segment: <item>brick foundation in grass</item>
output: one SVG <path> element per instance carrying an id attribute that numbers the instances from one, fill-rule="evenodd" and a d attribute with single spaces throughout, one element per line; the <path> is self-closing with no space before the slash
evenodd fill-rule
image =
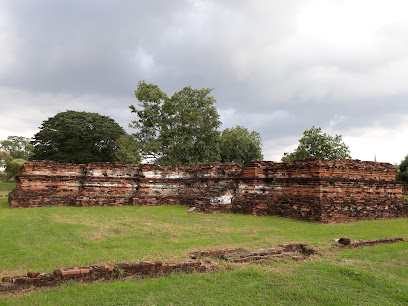
<path id="1" fill-rule="evenodd" d="M 245 214 L 278 216 L 307 221 L 330 223 L 363 220 L 408 217 L 408 201 L 403 198 L 403 183 L 394 181 L 397 171 L 392 164 L 345 159 L 337 161 L 315 160 L 302 160 L 284 163 L 277 163 L 265 161 L 256 161 L 244 166 L 233 163 L 207 163 L 181 166 L 161 167 L 154 165 L 129 165 L 113 163 L 71 164 L 64 164 L 48 161 L 32 161 L 23 165 L 14 190 L 9 194 L 9 207 L 68 206 L 78 206 L 169 205 L 174 204 L 195 207 L 195 211 L 208 213 L 227 212 Z"/>
<path id="2" fill-rule="evenodd" d="M 213 272 L 215 267 L 207 268 L 206 263 L 202 263 L 200 259 L 208 258 L 204 261 L 211 263 L 208 257 L 213 257 L 233 263 L 265 260 L 275 258 L 282 258 L 286 257 L 295 260 L 302 260 L 316 252 L 303 243 L 294 243 L 281 245 L 275 248 L 260 250 L 257 252 L 249 252 L 242 248 L 192 252 L 188 261 L 173 263 L 167 263 L 147 261 L 132 263 L 123 263 L 111 265 L 99 265 L 80 267 L 74 267 L 61 269 L 57 269 L 50 273 L 28 272 L 25 276 L 3 277 L 0 286 L 0 293 L 31 288 L 44 288 L 57 286 L 71 280 L 81 282 L 93 282 L 101 280 L 119 279 L 129 277 L 137 277 L 141 278 L 152 277 L 159 277 L 175 273 L 203 273 L 208 271 Z"/>
<path id="3" fill-rule="evenodd" d="M 131 263 L 123 263 L 111 265 L 98 265 L 57 269 L 50 273 L 28 272 L 25 276 L 3 277 L 0 283 L 0 293 L 33 288 L 39 288 L 54 287 L 71 280 L 79 282 L 93 282 L 103 280 L 119 279 L 131 277 L 145 278 L 148 277 L 159 277 L 175 273 L 198 273 L 213 272 L 217 271 L 217 264 L 212 263 L 211 258 L 216 258 L 219 260 L 231 263 L 239 263 L 262 262 L 268 260 L 277 260 L 286 258 L 298 261 L 303 260 L 314 254 L 319 254 L 316 250 L 305 243 L 288 243 L 252 252 L 242 248 L 236 248 L 198 251 L 190 253 L 190 257 L 188 261 L 173 263 L 163 263 L 159 261 L 147 261 Z M 390 244 L 404 241 L 404 238 L 386 238 L 384 239 L 355 241 L 348 245 L 337 243 L 336 246 L 345 247 L 370 246 L 377 244 Z"/>

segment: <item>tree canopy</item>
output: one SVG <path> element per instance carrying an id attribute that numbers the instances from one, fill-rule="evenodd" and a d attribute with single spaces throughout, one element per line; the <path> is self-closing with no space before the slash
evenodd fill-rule
<path id="1" fill-rule="evenodd" d="M 402 160 L 399 166 L 400 173 L 397 175 L 396 180 L 403 181 L 407 183 L 408 183 L 408 155 L 407 155 L 404 160 Z"/>
<path id="2" fill-rule="evenodd" d="M 221 138 L 220 144 L 221 156 L 221 162 L 234 162 L 242 164 L 245 164 L 253 160 L 263 160 L 261 137 L 259 133 L 255 131 L 249 132 L 247 128 L 238 125 L 234 128 L 227 128 L 221 132 Z"/>
<path id="3" fill-rule="evenodd" d="M 143 157 L 155 157 L 160 165 L 189 164 L 203 162 L 215 162 L 220 161 L 220 153 L 219 149 L 220 133 L 218 129 L 220 124 L 218 111 L 214 105 L 216 101 L 210 94 L 212 90 L 207 88 L 199 89 L 192 89 L 189 85 L 170 97 L 156 85 L 140 81 L 135 92 L 136 97 L 139 101 L 139 109 L 131 105 L 131 111 L 137 114 L 138 119 L 132 122 L 137 131 L 133 135 L 140 144 Z"/>
<path id="4" fill-rule="evenodd" d="M 9 153 L 12 159 L 22 159 L 29 160 L 32 154 L 33 148 L 29 138 L 24 137 L 20 136 L 8 136 L 6 140 L 1 140 L 0 143 L 0 149 Z"/>
<path id="5" fill-rule="evenodd" d="M 0 141 L 0 167 L 5 169 L 0 174 L 0 178 L 8 180 L 13 178 L 19 174 L 20 167 L 31 157 L 32 153 L 33 147 L 29 139 L 24 137 L 18 136 L 8 136 L 6 140 Z"/>
<path id="6" fill-rule="evenodd" d="M 33 152 L 33 159 L 46 160 L 51 160 L 59 162 L 79 163 L 102 162 L 115 162 L 117 148 L 117 139 L 126 133 L 114 120 L 109 117 L 94 113 L 72 111 L 68 111 L 59 113 L 43 122 L 38 133 L 33 138 L 32 143 L 34 147 Z"/>
<path id="7" fill-rule="evenodd" d="M 160 140 L 163 123 L 162 121 L 163 117 L 162 105 L 168 98 L 166 93 L 162 92 L 158 86 L 153 84 L 148 84 L 144 81 L 140 81 L 134 95 L 139 101 L 139 109 L 136 109 L 132 104 L 130 107 L 131 111 L 137 114 L 139 120 L 132 121 L 132 126 L 138 131 L 133 135 L 138 142 L 139 142 L 143 157 L 151 157 L 158 158 L 162 147 Z"/>
<path id="8" fill-rule="evenodd" d="M 8 162 L 12 160 L 12 158 L 9 152 L 4 151 L 0 150 L 0 166 L 1 168 L 5 168 Z"/>
<path id="9" fill-rule="evenodd" d="M 5 171 L 4 171 L 6 175 L 5 179 L 8 180 L 12 179 L 13 178 L 18 175 L 19 175 L 21 166 L 28 160 L 20 159 L 12 159 L 7 162 L 5 169 Z"/>
<path id="10" fill-rule="evenodd" d="M 140 146 L 138 142 L 130 135 L 126 133 L 117 139 L 117 143 L 118 149 L 116 152 L 116 161 L 127 164 L 139 164 L 141 160 L 140 151 Z"/>
<path id="11" fill-rule="evenodd" d="M 349 149 L 347 145 L 342 141 L 342 135 L 336 135 L 333 137 L 322 132 L 322 128 L 316 128 L 313 126 L 312 128 L 304 131 L 303 133 L 303 137 L 299 140 L 299 144 L 295 151 L 291 153 L 284 153 L 284 157 L 282 159 L 283 162 L 291 161 L 299 159 L 316 158 L 331 160 L 334 160 L 347 158 L 351 158 Z"/>

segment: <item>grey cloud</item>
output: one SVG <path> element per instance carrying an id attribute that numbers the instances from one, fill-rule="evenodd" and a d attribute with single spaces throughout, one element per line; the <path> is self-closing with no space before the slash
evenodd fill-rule
<path id="1" fill-rule="evenodd" d="M 15 106 L 30 111 L 29 122 L 35 117 L 39 123 L 54 112 L 72 109 L 101 112 L 112 117 L 125 128 L 133 117 L 127 106 L 136 103 L 133 93 L 140 79 L 157 84 L 170 95 L 187 85 L 212 88 L 226 128 L 238 124 L 260 131 L 266 144 L 283 149 L 295 142 L 304 130 L 314 125 L 343 134 L 354 134 L 359 129 L 378 125 L 393 129 L 399 124 L 398 115 L 406 112 L 403 108 L 408 95 L 405 83 L 408 76 L 408 25 L 403 14 L 397 14 L 402 1 L 392 1 L 386 6 L 380 2 L 324 1 L 198 1 L 188 0 L 166 1 L 56 1 L 4 0 L 0 5 L 0 84 L 0 97 L 14 100 Z M 379 25 L 371 33 L 367 30 L 378 21 Z M 369 11 L 362 10 L 363 2 L 371 6 Z M 318 10 L 330 8 L 320 14 Z M 344 27 L 347 35 L 341 36 Z M 352 39 L 353 30 L 357 36 Z"/>

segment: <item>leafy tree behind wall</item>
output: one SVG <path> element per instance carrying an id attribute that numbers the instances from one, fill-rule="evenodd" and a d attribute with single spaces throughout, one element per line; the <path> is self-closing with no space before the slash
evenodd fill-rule
<path id="1" fill-rule="evenodd" d="M 21 159 L 13 159 L 8 162 L 5 168 L 6 179 L 7 181 L 14 178 L 18 175 L 19 175 L 19 171 L 21 167 L 26 161 L 27 160 Z"/>
<path id="2" fill-rule="evenodd" d="M 242 164 L 245 164 L 253 160 L 263 160 L 261 137 L 259 133 L 255 131 L 249 132 L 247 128 L 238 125 L 234 128 L 228 128 L 222 131 L 220 144 L 221 156 L 221 162 L 234 162 Z"/>
<path id="3" fill-rule="evenodd" d="M 125 134 L 118 138 L 117 141 L 118 150 L 116 152 L 116 161 L 121 162 L 119 163 L 134 164 L 139 164 L 141 160 L 140 151 L 140 146 L 138 142 L 130 135 L 129 134 Z"/>
<path id="4" fill-rule="evenodd" d="M 408 154 L 403 161 L 402 159 L 400 166 L 399 164 L 399 166 L 400 174 L 399 172 L 395 180 L 403 181 L 407 183 L 408 183 Z"/>
<path id="5" fill-rule="evenodd" d="M 39 132 L 35 135 L 32 142 L 34 147 L 32 159 L 47 160 L 51 160 L 59 162 L 79 163 L 102 162 L 111 162 L 115 161 L 117 148 L 117 139 L 126 133 L 114 120 L 109 117 L 94 113 L 71 111 L 67 111 L 59 113 L 43 122 Z"/>
<path id="6" fill-rule="evenodd" d="M 0 168 L 5 169 L 0 174 L 0 178 L 8 181 L 8 180 L 12 179 L 19 174 L 20 167 L 31 157 L 33 148 L 31 144 L 29 139 L 24 137 L 18 136 L 8 136 L 6 140 L 0 141 Z"/>
<path id="7" fill-rule="evenodd" d="M 9 152 L 4 151 L 0 150 L 0 168 L 5 168 L 8 162 L 12 160 L 12 158 Z"/>
<path id="8" fill-rule="evenodd" d="M 316 128 L 313 126 L 312 128 L 303 132 L 303 137 L 299 140 L 299 144 L 295 151 L 291 153 L 284 153 L 284 157 L 282 159 L 283 162 L 293 161 L 293 160 L 309 158 L 318 158 L 332 160 L 351 158 L 349 149 L 347 145 L 342 141 L 342 135 L 336 135 L 333 137 L 322 132 L 322 128 Z"/>
<path id="9" fill-rule="evenodd" d="M 189 164 L 203 162 L 215 162 L 220 160 L 219 144 L 220 136 L 218 129 L 220 124 L 218 111 L 214 105 L 216 100 L 210 95 L 212 90 L 207 88 L 199 89 L 192 89 L 189 85 L 173 95 L 169 97 L 155 85 L 140 81 L 135 92 L 136 97 L 139 101 L 139 107 L 130 106 L 132 112 L 136 113 L 138 117 L 133 123 L 133 127 L 137 130 L 133 137 L 140 143 L 143 157 L 155 157 L 160 165 Z"/>
<path id="10" fill-rule="evenodd" d="M 214 105 L 216 100 L 210 95 L 212 90 L 207 88 L 199 89 L 193 89 L 189 86 L 177 92 L 169 99 L 166 100 L 162 107 L 163 113 L 163 124 L 160 137 L 163 151 L 163 156 L 160 162 L 165 165 L 184 164 L 190 164 L 202 162 L 215 162 L 220 160 L 219 147 L 219 138 L 220 134 L 218 130 L 220 124 L 218 111 Z"/>
<path id="11" fill-rule="evenodd" d="M 8 136 L 6 140 L 1 140 L 0 143 L 0 149 L 9 153 L 12 159 L 22 159 L 29 160 L 32 154 L 33 148 L 29 138 L 24 137 L 20 136 Z"/>
<path id="12" fill-rule="evenodd" d="M 168 99 L 167 94 L 160 90 L 159 86 L 152 84 L 148 84 L 144 81 L 140 81 L 134 95 L 139 101 L 139 109 L 137 109 L 132 104 L 130 107 L 131 111 L 137 115 L 138 119 L 132 122 L 132 126 L 138 131 L 133 135 L 140 145 L 140 148 L 144 158 L 149 157 L 158 158 L 162 149 L 162 145 L 160 140 L 163 123 L 163 113 L 162 108 L 164 101 Z"/>

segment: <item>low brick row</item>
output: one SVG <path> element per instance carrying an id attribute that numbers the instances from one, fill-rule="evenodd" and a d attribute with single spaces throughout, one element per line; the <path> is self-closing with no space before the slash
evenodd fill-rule
<path id="1" fill-rule="evenodd" d="M 183 273 L 204 272 L 206 268 L 197 261 L 190 261 L 175 263 L 170 263 L 164 264 L 158 261 L 154 262 L 148 261 L 133 263 L 126 263 L 111 265 L 103 265 L 57 269 L 50 273 L 28 272 L 26 276 L 3 277 L 0 286 L 0 291 L 6 291 L 23 289 L 33 287 L 47 287 L 56 286 L 66 281 L 73 280 L 85 282 L 89 282 L 106 279 L 113 279 L 123 277 L 135 276 L 142 277 L 156 277 L 178 272 Z"/>

